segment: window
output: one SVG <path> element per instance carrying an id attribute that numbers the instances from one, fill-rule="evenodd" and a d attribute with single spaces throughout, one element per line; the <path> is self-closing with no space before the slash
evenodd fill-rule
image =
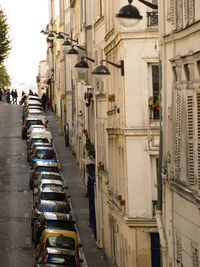
<path id="1" fill-rule="evenodd" d="M 198 249 L 194 246 L 192 244 L 192 267 L 199 267 L 200 266 L 199 261 Z"/>
<path id="2" fill-rule="evenodd" d="M 158 120 L 159 118 L 159 111 L 160 107 L 159 98 L 159 65 L 157 64 L 150 64 L 150 71 L 149 75 L 150 81 L 150 89 L 151 87 L 149 101 L 150 115 L 150 119 Z"/>

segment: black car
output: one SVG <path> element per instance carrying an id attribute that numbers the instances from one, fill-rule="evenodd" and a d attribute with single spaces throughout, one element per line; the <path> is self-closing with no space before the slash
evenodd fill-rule
<path id="1" fill-rule="evenodd" d="M 76 232 L 75 223 L 74 225 L 75 222 L 70 214 L 65 214 L 53 212 L 43 212 L 38 218 L 38 219 L 33 222 L 32 235 L 32 240 L 34 240 L 36 244 L 37 243 L 39 242 L 40 237 L 43 230 L 48 228 L 55 229 L 59 229 L 68 230 Z"/>
<path id="2" fill-rule="evenodd" d="M 40 200 L 40 201 L 36 203 L 33 207 L 32 212 L 32 218 L 31 225 L 33 226 L 34 221 L 44 212 L 53 212 L 65 214 L 70 214 L 70 210 L 69 207 L 66 202 L 60 201 L 54 201 L 44 200 Z"/>
<path id="3" fill-rule="evenodd" d="M 27 128 L 28 130 L 30 126 L 33 125 L 44 125 L 43 120 L 39 118 L 28 118 L 27 121 L 26 119 L 22 128 L 22 132 L 21 135 L 22 139 L 27 139 Z"/>
<path id="4" fill-rule="evenodd" d="M 36 267 L 44 267 L 48 266 L 48 267 L 52 266 L 53 267 L 61 266 L 72 267 L 79 267 L 80 265 L 78 257 L 76 256 L 76 252 L 73 250 L 58 248 L 45 248 L 47 249 L 43 250 L 38 258 L 37 262 L 35 264 Z"/>

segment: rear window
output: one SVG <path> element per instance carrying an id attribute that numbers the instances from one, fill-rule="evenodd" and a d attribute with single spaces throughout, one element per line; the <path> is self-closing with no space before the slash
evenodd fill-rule
<path id="1" fill-rule="evenodd" d="M 37 142 L 44 143 L 48 143 L 49 142 L 47 138 L 32 138 L 31 143 L 36 143 Z"/>
<path id="2" fill-rule="evenodd" d="M 32 125 L 44 125 L 42 121 L 40 120 L 28 120 L 27 122 L 26 120 L 26 125 L 30 127 Z"/>
<path id="3" fill-rule="evenodd" d="M 43 172 L 41 171 L 48 172 L 59 172 L 59 171 L 58 167 L 54 167 L 44 166 L 40 166 L 36 167 L 36 170 L 34 171 L 39 172 Z"/>
<path id="4" fill-rule="evenodd" d="M 37 150 L 37 158 L 42 159 L 53 159 L 55 154 L 53 150 Z"/>
<path id="5" fill-rule="evenodd" d="M 51 200 L 60 201 L 64 201 L 66 200 L 66 196 L 65 193 L 48 192 L 47 192 L 42 192 L 41 194 L 41 198 L 45 200 Z"/>
<path id="6" fill-rule="evenodd" d="M 61 177 L 57 175 L 49 174 L 43 174 L 41 178 L 42 179 L 50 179 L 57 180 L 61 180 Z"/>
<path id="7" fill-rule="evenodd" d="M 68 249 L 74 249 L 75 251 L 75 242 L 73 238 L 62 236 L 49 236 L 47 239 L 46 243 L 46 247 L 54 247 Z"/>
<path id="8" fill-rule="evenodd" d="M 42 189 L 46 188 L 50 188 L 54 187 L 55 189 L 55 187 L 60 190 L 63 190 L 63 186 L 62 185 L 54 184 L 43 184 L 42 187 Z"/>
<path id="9" fill-rule="evenodd" d="M 45 263 L 52 264 L 69 266 L 70 267 L 77 266 L 76 264 L 75 257 L 69 255 L 53 254 L 49 254 L 47 260 L 48 261 L 44 260 Z"/>
<path id="10" fill-rule="evenodd" d="M 37 209 L 41 212 L 52 212 L 63 213 L 67 214 L 69 213 L 69 209 L 67 205 L 68 204 L 58 204 L 54 202 L 49 202 L 47 203 L 42 203 L 38 204 L 38 205 Z"/>
<path id="11" fill-rule="evenodd" d="M 62 228 L 62 229 L 74 231 L 75 230 L 73 222 L 69 220 L 70 221 L 66 221 L 52 220 L 48 220 L 44 222 L 46 223 L 44 224 L 48 227 L 53 228 Z"/>

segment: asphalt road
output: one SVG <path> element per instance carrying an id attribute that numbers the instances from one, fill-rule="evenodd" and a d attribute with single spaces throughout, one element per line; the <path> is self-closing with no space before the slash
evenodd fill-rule
<path id="1" fill-rule="evenodd" d="M 8 104 L 0 102 L 0 267 L 25 267 L 34 266 L 34 245 L 31 240 L 31 223 L 32 195 L 28 187 L 29 167 L 26 161 L 26 142 L 21 139 L 21 121 L 22 107 L 17 105 Z"/>

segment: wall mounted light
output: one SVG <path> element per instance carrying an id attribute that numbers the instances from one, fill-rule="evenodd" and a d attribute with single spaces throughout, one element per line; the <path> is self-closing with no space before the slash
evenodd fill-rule
<path id="1" fill-rule="evenodd" d="M 106 66 L 101 63 L 106 62 L 112 65 L 113 66 L 121 69 L 121 75 L 124 76 L 124 62 L 122 59 L 120 64 L 117 64 L 107 60 L 101 60 L 100 63 L 100 65 L 96 66 L 92 73 L 92 74 L 97 75 L 110 75 L 110 71 L 109 70 Z"/>
<path id="2" fill-rule="evenodd" d="M 92 62 L 96 62 L 94 60 L 86 56 L 81 57 L 81 60 L 75 64 L 77 65 L 73 66 L 78 69 L 80 72 L 85 73 L 86 71 L 89 67 L 87 62 L 83 60 L 86 59 L 87 59 Z"/>
<path id="3" fill-rule="evenodd" d="M 85 48 L 77 45 L 72 45 L 72 49 L 71 47 L 68 52 L 67 53 L 67 54 L 72 56 L 75 55 L 79 54 L 78 50 L 73 47 L 76 47 L 80 49 L 85 51 Z"/>

